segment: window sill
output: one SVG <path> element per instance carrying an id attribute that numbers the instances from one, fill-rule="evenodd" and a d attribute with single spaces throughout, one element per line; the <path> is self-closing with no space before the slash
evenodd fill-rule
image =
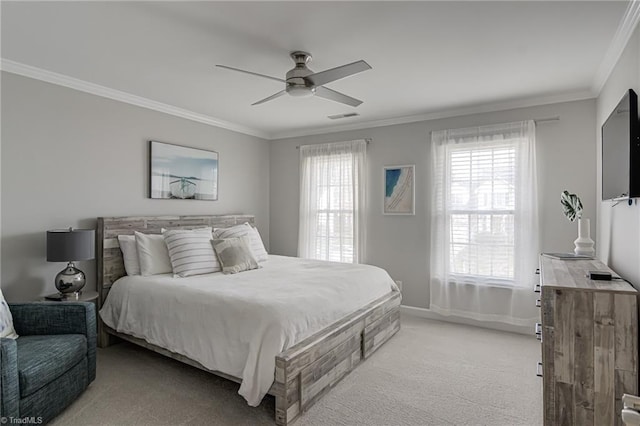
<path id="1" fill-rule="evenodd" d="M 513 280 L 490 277 L 483 276 L 467 275 L 453 275 L 453 274 L 449 276 L 448 281 L 450 283 L 463 284 L 470 285 L 487 287 L 504 288 L 516 288 L 515 281 Z"/>

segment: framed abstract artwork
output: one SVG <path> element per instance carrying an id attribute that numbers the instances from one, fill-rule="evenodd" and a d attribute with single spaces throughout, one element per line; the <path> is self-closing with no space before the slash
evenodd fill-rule
<path id="1" fill-rule="evenodd" d="M 383 176 L 384 200 L 383 213 L 386 215 L 415 215 L 415 179 L 414 175 L 415 169 L 415 165 L 401 165 L 399 166 L 385 166 L 383 169 Z"/>
<path id="2" fill-rule="evenodd" d="M 150 141 L 150 198 L 161 199 L 218 200 L 218 152 L 186 147 L 154 141 Z"/>

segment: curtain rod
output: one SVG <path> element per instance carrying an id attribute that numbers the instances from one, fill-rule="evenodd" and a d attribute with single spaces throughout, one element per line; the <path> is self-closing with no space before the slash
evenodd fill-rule
<path id="1" fill-rule="evenodd" d="M 533 119 L 533 120 L 535 124 L 553 121 L 560 121 L 560 116 L 555 116 L 546 118 Z M 433 131 L 429 131 L 429 134 L 433 133 Z"/>
<path id="2" fill-rule="evenodd" d="M 372 139 L 370 138 L 364 138 L 365 141 L 367 145 L 371 143 L 372 141 Z M 300 145 L 296 146 L 296 149 L 299 149 L 300 147 Z"/>
<path id="3" fill-rule="evenodd" d="M 560 121 L 560 116 L 554 116 L 552 117 L 535 119 L 533 120 L 535 124 L 546 122 L 555 121 Z M 367 138 L 363 139 L 365 140 L 367 144 L 370 144 L 372 140 L 371 138 Z M 296 149 L 300 148 L 299 144 L 297 147 L 296 145 Z M 432 131 L 428 132 L 432 134 Z"/>

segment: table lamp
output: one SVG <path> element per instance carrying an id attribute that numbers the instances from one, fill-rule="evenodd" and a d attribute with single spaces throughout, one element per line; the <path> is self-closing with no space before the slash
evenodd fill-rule
<path id="1" fill-rule="evenodd" d="M 73 262 L 78 261 L 94 259 L 95 253 L 95 231 L 92 229 L 70 229 L 47 231 L 47 262 L 68 262 L 67 267 L 55 276 L 55 285 L 61 296 L 67 297 L 73 293 L 77 297 L 86 283 L 85 273 L 76 268 Z"/>

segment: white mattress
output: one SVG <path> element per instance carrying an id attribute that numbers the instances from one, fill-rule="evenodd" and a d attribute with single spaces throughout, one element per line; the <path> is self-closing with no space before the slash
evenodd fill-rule
<path id="1" fill-rule="evenodd" d="M 208 369 L 222 372 L 243 379 L 239 392 L 252 407 L 258 405 L 274 381 L 275 356 L 310 335 L 397 288 L 387 272 L 375 266 L 326 262 L 270 255 L 268 261 L 261 263 L 262 268 L 233 275 L 218 273 L 176 279 L 168 274 L 148 277 L 126 276 L 115 282 L 100 313 L 102 320 L 111 328 L 196 360 Z"/>

